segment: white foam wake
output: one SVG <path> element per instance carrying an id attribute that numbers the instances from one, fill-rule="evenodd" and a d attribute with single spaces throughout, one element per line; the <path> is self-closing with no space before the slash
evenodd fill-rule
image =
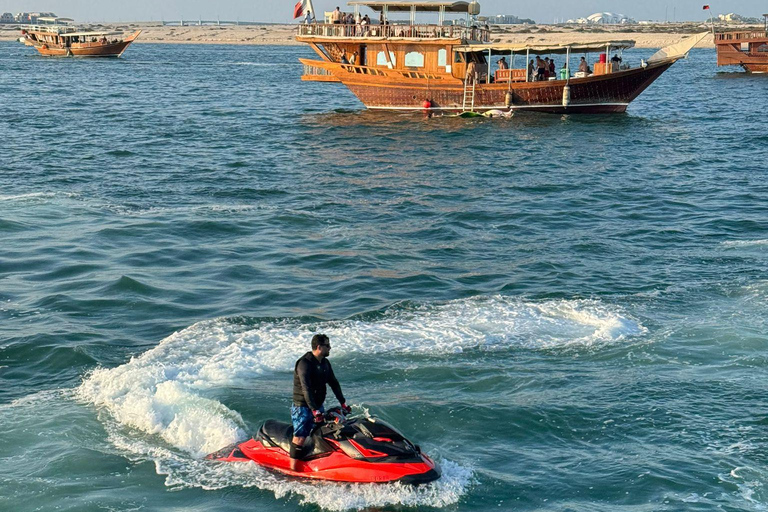
<path id="1" fill-rule="evenodd" d="M 505 297 L 463 299 L 443 304 L 393 307 L 374 320 L 356 319 L 309 324 L 291 320 L 265 322 L 251 327 L 223 319 L 198 323 L 161 341 L 158 346 L 116 368 L 96 370 L 85 379 L 78 391 L 80 398 L 109 413 L 108 427 L 113 444 L 124 451 L 154 460 L 159 473 L 167 475 L 167 485 L 212 488 L 233 485 L 256 486 L 274 491 L 277 497 L 291 492 L 328 509 L 361 508 L 391 504 L 441 506 L 457 502 L 471 481 L 471 471 L 447 460 L 441 461 L 445 476 L 434 484 L 415 488 L 397 485 L 343 485 L 344 492 L 317 492 L 317 485 L 279 479 L 253 465 L 218 465 L 199 460 L 206 454 L 246 437 L 241 416 L 217 401 L 202 396 L 207 389 L 249 386 L 265 372 L 290 371 L 314 332 L 322 331 L 332 337 L 335 358 L 354 353 L 415 353 L 427 355 L 458 353 L 467 350 L 505 350 L 511 347 L 552 348 L 609 343 L 646 332 L 645 328 L 619 311 L 595 301 L 566 301 L 527 302 Z"/>
<path id="2" fill-rule="evenodd" d="M 727 247 L 740 247 L 759 246 L 768 245 L 768 239 L 758 239 L 754 240 L 743 240 L 725 241 L 721 243 L 722 246 Z"/>

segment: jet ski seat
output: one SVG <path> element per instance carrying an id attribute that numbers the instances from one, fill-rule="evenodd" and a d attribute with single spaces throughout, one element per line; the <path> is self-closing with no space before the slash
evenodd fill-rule
<path id="1" fill-rule="evenodd" d="M 257 437 L 259 441 L 270 446 L 279 447 L 285 451 L 290 453 L 290 443 L 293 436 L 293 428 L 292 424 L 275 420 L 267 420 L 259 430 Z M 333 451 L 333 447 L 321 437 L 319 430 L 317 430 L 305 441 L 304 446 L 308 448 L 306 458 L 315 457 Z"/>

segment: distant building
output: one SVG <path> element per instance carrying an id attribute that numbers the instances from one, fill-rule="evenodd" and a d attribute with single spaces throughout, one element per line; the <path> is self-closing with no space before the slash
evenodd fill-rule
<path id="1" fill-rule="evenodd" d="M 29 13 L 26 12 L 22 13 L 17 13 L 14 17 L 16 23 L 29 24 L 36 24 L 39 18 L 43 17 L 54 18 L 56 17 L 56 14 L 51 12 L 35 12 Z"/>
<path id="2" fill-rule="evenodd" d="M 499 14 L 499 15 L 488 17 L 488 24 L 504 25 L 525 24 L 535 24 L 535 21 L 531 19 L 522 19 L 514 15 L 505 15 Z"/>
<path id="3" fill-rule="evenodd" d="M 763 21 L 757 18 L 747 17 L 734 13 L 730 13 L 728 14 L 722 14 L 718 15 L 718 19 L 723 22 L 728 23 L 748 23 L 757 24 Z"/>
<path id="4" fill-rule="evenodd" d="M 4 24 L 15 23 L 16 21 L 14 15 L 11 13 L 6 12 L 1 15 L 0 16 L 0 23 Z"/>
<path id="5" fill-rule="evenodd" d="M 608 12 L 603 12 L 599 13 L 595 13 L 585 18 L 571 19 L 566 23 L 584 24 L 589 25 L 608 25 L 631 24 L 637 23 L 636 21 L 622 14 L 616 14 Z"/>

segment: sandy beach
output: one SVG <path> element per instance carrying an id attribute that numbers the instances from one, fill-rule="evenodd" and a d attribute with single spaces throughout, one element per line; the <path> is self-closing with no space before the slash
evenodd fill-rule
<path id="1" fill-rule="evenodd" d="M 136 43 L 267 45 L 299 45 L 294 39 L 296 25 L 239 25 L 165 26 L 156 22 L 150 23 L 95 24 L 82 27 L 88 30 L 100 30 L 132 32 L 136 30 L 143 30 Z M 623 26 L 595 28 L 589 31 L 579 27 L 539 26 L 513 26 L 493 28 L 492 41 L 497 42 L 547 44 L 556 44 L 568 41 L 578 43 L 593 41 L 618 40 L 635 40 L 637 48 L 659 48 L 675 43 L 693 32 L 707 30 L 703 27 L 680 24 L 676 26 L 668 25 L 661 27 L 636 26 L 637 30 Z M 0 40 L 14 40 L 20 38 L 20 32 L 17 26 L 0 27 Z M 698 47 L 713 47 L 712 38 L 706 38 Z"/>

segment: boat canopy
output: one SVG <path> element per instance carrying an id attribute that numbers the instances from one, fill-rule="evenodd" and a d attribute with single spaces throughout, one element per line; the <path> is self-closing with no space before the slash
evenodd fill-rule
<path id="1" fill-rule="evenodd" d="M 512 52 L 519 53 L 529 52 L 535 54 L 559 54 L 589 52 L 604 52 L 609 46 L 611 50 L 623 50 L 635 47 L 635 41 L 631 40 L 621 40 L 619 41 L 589 42 L 587 43 L 566 43 L 554 45 L 518 44 L 506 43 L 508 44 L 477 44 L 460 46 L 455 48 L 455 51 L 467 53 L 478 52 L 489 52 L 493 55 L 507 55 Z"/>
<path id="2" fill-rule="evenodd" d="M 63 37 L 76 37 L 78 36 L 85 37 L 112 36 L 117 35 L 123 35 L 123 32 L 105 31 L 94 31 L 90 32 L 71 32 L 59 34 Z"/>
<path id="3" fill-rule="evenodd" d="M 710 32 L 703 32 L 688 37 L 677 43 L 670 45 L 659 50 L 651 56 L 648 60 L 649 63 L 671 59 L 679 59 L 685 57 L 692 48 L 702 40 L 706 38 L 710 35 Z"/>
<path id="4" fill-rule="evenodd" d="M 348 6 L 362 6 L 367 7 L 376 12 L 382 12 L 385 8 L 389 12 L 410 12 L 415 10 L 417 12 L 440 12 L 442 8 L 446 12 L 468 13 L 470 3 L 465 1 L 406 1 L 402 0 L 384 1 L 354 0 L 348 2 Z"/>
<path id="5" fill-rule="evenodd" d="M 74 20 L 70 18 L 60 17 L 37 17 L 37 23 L 44 24 L 69 24 L 74 22 Z"/>

